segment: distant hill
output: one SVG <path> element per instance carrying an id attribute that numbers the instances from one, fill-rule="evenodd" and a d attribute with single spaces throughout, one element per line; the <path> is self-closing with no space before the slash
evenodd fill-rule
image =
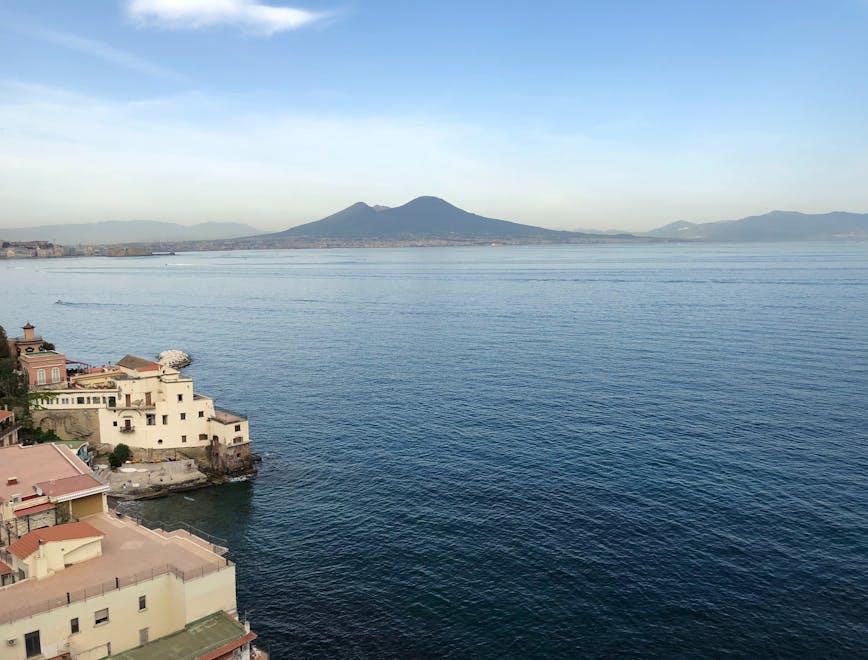
<path id="1" fill-rule="evenodd" d="M 678 221 L 649 232 L 645 235 L 661 238 L 692 240 L 744 242 L 755 241 L 795 241 L 818 240 L 868 239 L 868 214 L 837 212 L 821 214 L 806 214 L 797 212 L 773 211 L 764 215 L 752 216 L 737 220 L 706 223 L 696 223 L 685 221 Z"/>
<path id="2" fill-rule="evenodd" d="M 416 238 L 426 239 L 439 238 L 529 239 L 566 240 L 588 236 L 571 232 L 553 230 L 485 217 L 465 211 L 441 199 L 434 197 L 419 197 L 402 206 L 392 208 L 380 206 L 373 206 L 360 202 L 323 219 L 298 226 L 281 232 L 256 236 L 255 240 L 265 241 L 288 238 L 359 240 L 396 240 Z"/>
<path id="3" fill-rule="evenodd" d="M 151 221 L 107 221 L 93 223 L 11 228 L 0 228 L 0 240 L 12 241 L 45 240 L 64 245 L 137 243 L 165 241 L 221 240 L 257 234 L 259 230 L 247 224 L 227 222 L 208 222 L 187 226 L 174 223 Z"/>

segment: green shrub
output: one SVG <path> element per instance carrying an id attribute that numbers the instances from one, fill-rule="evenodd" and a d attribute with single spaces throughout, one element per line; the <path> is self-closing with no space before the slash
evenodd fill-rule
<path id="1" fill-rule="evenodd" d="M 21 443 L 25 445 L 30 445 L 62 441 L 61 438 L 52 430 L 45 430 L 23 426 L 19 430 L 19 435 Z"/>
<path id="2" fill-rule="evenodd" d="M 132 453 L 130 449 L 126 444 L 119 443 L 108 456 L 110 465 L 114 469 L 118 468 L 132 457 Z"/>

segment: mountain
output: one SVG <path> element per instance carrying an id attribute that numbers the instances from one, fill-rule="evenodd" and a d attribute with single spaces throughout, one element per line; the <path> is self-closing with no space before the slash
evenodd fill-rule
<path id="1" fill-rule="evenodd" d="M 227 222 L 207 222 L 189 226 L 174 223 L 151 221 L 107 221 L 94 223 L 11 228 L 0 228 L 0 240 L 13 241 L 46 240 L 62 245 L 135 243 L 164 241 L 219 240 L 256 234 L 259 230 L 247 224 Z"/>
<path id="2" fill-rule="evenodd" d="M 564 240 L 583 237 L 587 235 L 553 230 L 485 217 L 465 211 L 441 199 L 434 197 L 420 197 L 401 206 L 392 208 L 379 206 L 373 206 L 360 202 L 323 219 L 298 226 L 281 232 L 256 236 L 254 240 L 267 240 L 290 238 L 376 240 L 477 238 L 490 239 L 531 239 Z"/>
<path id="3" fill-rule="evenodd" d="M 706 223 L 696 223 L 685 221 L 678 221 L 648 232 L 648 236 L 673 239 L 736 242 L 761 241 L 794 241 L 860 239 L 868 239 L 868 214 L 837 212 L 821 214 L 806 214 L 797 212 L 773 211 L 765 214 L 734 220 Z"/>

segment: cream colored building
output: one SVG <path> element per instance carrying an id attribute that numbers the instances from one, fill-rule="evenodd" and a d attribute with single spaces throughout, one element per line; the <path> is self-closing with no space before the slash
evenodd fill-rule
<path id="1" fill-rule="evenodd" d="M 181 450 L 200 449 L 208 452 L 231 470 L 246 466 L 251 461 L 249 423 L 245 417 L 216 407 L 211 398 L 194 392 L 193 381 L 178 370 L 128 354 L 114 366 L 99 371 L 70 377 L 69 388 L 50 392 L 46 398 L 38 401 L 40 425 L 54 429 L 63 437 L 63 429 L 53 423 L 67 413 L 77 411 L 93 411 L 97 417 L 96 443 L 112 446 L 123 443 L 134 449 L 149 450 L 156 454 L 161 450 Z"/>
<path id="2" fill-rule="evenodd" d="M 152 530 L 110 513 L 99 513 L 84 520 L 33 532 L 7 548 L 2 559 L 24 578 L 0 589 L 0 660 L 23 660 L 27 658 L 63 658 L 89 660 L 133 653 L 130 657 L 155 657 L 147 650 L 169 636 L 175 646 L 183 643 L 187 629 L 206 618 L 214 621 L 221 630 L 210 624 L 193 643 L 193 653 L 167 657 L 200 658 L 251 658 L 253 634 L 236 617 L 235 565 L 218 553 L 222 550 L 189 533 Z"/>
<path id="3" fill-rule="evenodd" d="M 107 511 L 103 485 L 66 446 L 38 445 L 30 447 L 16 446 L 0 450 L 0 509 L 5 521 L 19 523 L 21 511 L 31 510 L 31 530 L 0 541 L 0 660 L 23 660 L 28 658 L 91 659 L 116 657 L 128 660 L 161 657 L 246 660 L 257 655 L 251 644 L 256 635 L 236 617 L 235 565 L 223 556 L 225 550 L 185 530 L 169 531 L 144 527 L 133 520 Z M 58 519 L 58 507 L 69 502 L 66 518 Z"/>

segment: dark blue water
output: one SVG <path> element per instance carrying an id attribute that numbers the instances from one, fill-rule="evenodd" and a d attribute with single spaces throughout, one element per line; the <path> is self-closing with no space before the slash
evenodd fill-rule
<path id="1" fill-rule="evenodd" d="M 868 244 L 784 246 L 672 246 L 310 251 L 199 254 L 155 259 L 0 262 L 3 294 L 0 321 L 9 328 L 30 320 L 73 358 L 102 362 L 132 352 L 148 356 L 171 346 L 191 351 L 198 389 L 249 415 L 256 448 L 266 458 L 257 480 L 133 506 L 147 518 L 189 521 L 229 540 L 239 567 L 239 603 L 275 657 L 696 657 L 709 656 L 868 657 Z"/>

